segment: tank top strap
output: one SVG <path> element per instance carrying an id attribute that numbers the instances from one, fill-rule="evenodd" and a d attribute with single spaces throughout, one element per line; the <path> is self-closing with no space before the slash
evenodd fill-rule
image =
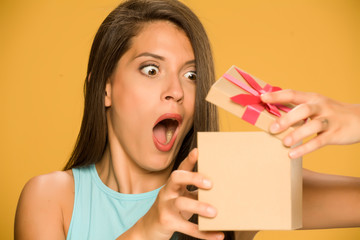
<path id="1" fill-rule="evenodd" d="M 72 171 L 74 179 L 74 189 L 75 193 L 73 210 L 70 224 L 66 240 L 73 239 L 77 239 L 76 233 L 79 231 L 76 229 L 80 226 L 84 226 L 89 225 L 82 220 L 90 218 L 89 212 L 83 210 L 85 209 L 89 209 L 91 203 L 90 196 L 92 186 L 91 181 L 91 168 L 95 166 L 90 164 L 90 166 L 78 168 L 73 168 Z M 84 228 L 83 235 L 80 239 L 88 239 L 87 234 L 89 233 Z M 85 202 L 84 199 L 89 199 Z"/>

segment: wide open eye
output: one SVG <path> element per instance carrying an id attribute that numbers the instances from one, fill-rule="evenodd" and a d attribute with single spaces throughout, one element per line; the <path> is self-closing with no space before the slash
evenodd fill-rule
<path id="1" fill-rule="evenodd" d="M 154 65 L 149 65 L 142 67 L 141 70 L 142 73 L 150 77 L 156 76 L 158 74 L 159 70 L 158 66 Z"/>
<path id="2" fill-rule="evenodd" d="M 184 76 L 189 79 L 193 81 L 197 80 L 197 76 L 196 72 L 192 71 L 188 71 L 190 72 L 187 72 Z"/>

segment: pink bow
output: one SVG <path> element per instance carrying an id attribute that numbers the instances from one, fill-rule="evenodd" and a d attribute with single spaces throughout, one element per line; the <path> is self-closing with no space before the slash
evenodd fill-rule
<path id="1" fill-rule="evenodd" d="M 276 116 L 280 117 L 281 115 L 279 109 L 286 112 L 290 111 L 291 109 L 283 105 L 276 104 L 271 104 L 262 102 L 260 96 L 261 94 L 269 92 L 273 92 L 281 90 L 281 88 L 272 86 L 267 83 L 263 89 L 249 74 L 248 74 L 236 68 L 235 68 L 240 75 L 245 79 L 249 86 L 243 83 L 234 77 L 228 74 L 224 74 L 223 77 L 244 90 L 251 94 L 241 94 L 231 97 L 232 101 L 243 106 L 248 106 L 248 110 L 244 114 L 243 119 L 254 125 L 261 112 L 265 109 L 270 113 Z"/>

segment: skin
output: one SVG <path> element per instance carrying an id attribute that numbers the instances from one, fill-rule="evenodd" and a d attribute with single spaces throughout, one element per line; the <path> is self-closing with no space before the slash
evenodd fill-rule
<path id="1" fill-rule="evenodd" d="M 335 144 L 340 145 L 351 144 L 360 142 L 360 109 L 360 104 L 347 104 L 336 101 L 316 93 L 301 92 L 293 90 L 283 90 L 281 91 L 264 94 L 261 97 L 264 102 L 271 103 L 292 103 L 298 105 L 293 110 L 279 118 L 274 122 L 270 128 L 271 133 L 278 133 L 284 131 L 292 125 L 304 119 L 311 118 L 306 123 L 289 134 L 283 140 L 284 145 L 291 146 L 310 136 L 313 136 L 311 140 L 295 148 L 289 152 L 290 157 L 294 159 L 316 150 L 326 145 Z"/>
<path id="2" fill-rule="evenodd" d="M 109 188 L 122 193 L 141 193 L 153 190 L 164 185 L 151 209 L 135 225 L 117 239 L 169 239 L 175 230 L 201 239 L 222 239 L 224 234 L 217 232 L 200 232 L 195 225 L 186 220 L 195 213 L 207 217 L 216 217 L 216 210 L 208 204 L 197 201 L 197 192 L 188 192 L 186 185 L 194 185 L 201 189 L 210 189 L 213 183 L 197 172 L 191 172 L 199 154 L 195 148 L 181 164 L 178 170 L 171 172 L 173 159 L 186 133 L 192 127 L 196 84 L 191 77 L 195 70 L 194 55 L 189 41 L 185 34 L 171 23 L 161 21 L 146 24 L 138 36 L 134 37 L 131 48 L 119 61 L 116 69 L 106 85 L 105 107 L 107 107 L 107 113 L 109 144 L 100 162 L 95 165 L 101 179 Z M 72 170 L 33 177 L 25 186 L 19 199 L 15 224 L 15 239 L 65 239 L 70 224 L 74 201 L 74 182 Z M 304 170 L 304 180 L 303 219 L 305 228 L 351 227 L 360 225 L 360 182 L 358 178 L 344 177 L 315 173 Z M 156 119 L 163 114 L 168 112 L 181 114 L 183 121 L 173 148 L 167 152 L 159 151 L 154 145 L 152 138 L 152 130 Z M 252 239 L 257 232 L 236 232 L 237 239 Z M 290 113 L 296 119 L 304 119 L 304 114 L 296 110 Z M 280 120 L 281 129 L 285 129 L 288 125 Z M 335 120 L 328 117 L 330 128 Z M 269 97 L 268 101 L 278 101 Z M 154 68 L 147 64 L 159 66 Z M 318 105 L 322 108 L 327 105 Z"/>

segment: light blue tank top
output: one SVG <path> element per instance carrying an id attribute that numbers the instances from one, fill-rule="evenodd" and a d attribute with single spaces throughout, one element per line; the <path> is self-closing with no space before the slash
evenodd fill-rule
<path id="1" fill-rule="evenodd" d="M 159 192 L 160 188 L 149 192 L 138 194 L 122 194 L 111 189 L 104 184 L 99 177 L 94 164 L 87 167 L 72 169 L 75 183 L 75 197 L 73 211 L 70 226 L 68 231 L 67 240 L 114 240 L 138 221 L 150 208 L 154 202 Z"/>

